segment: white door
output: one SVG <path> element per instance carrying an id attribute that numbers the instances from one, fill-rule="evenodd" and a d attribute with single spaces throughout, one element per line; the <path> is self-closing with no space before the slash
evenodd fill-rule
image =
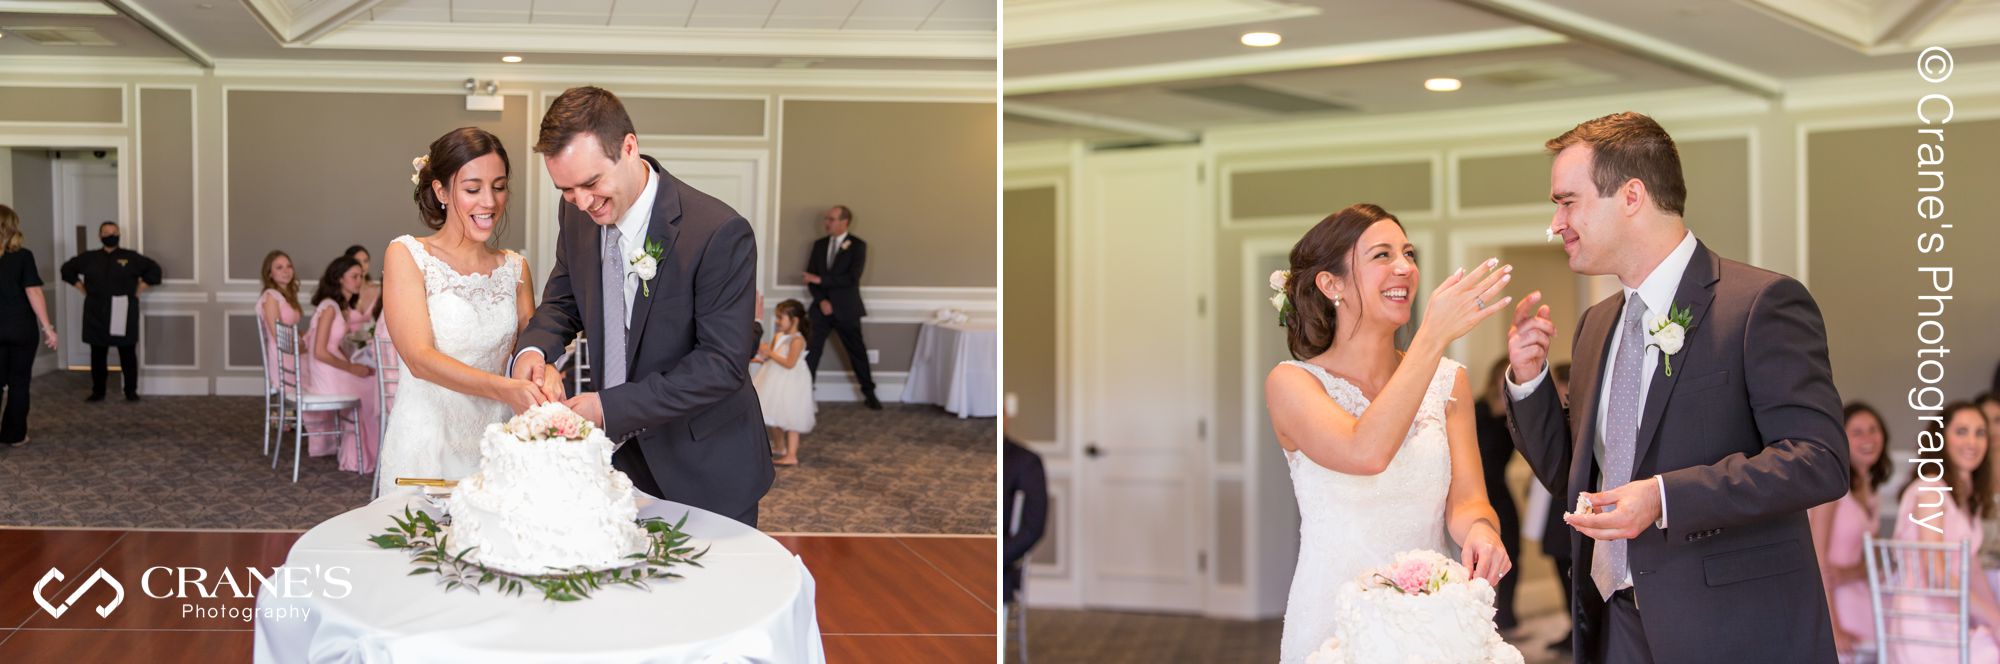
<path id="1" fill-rule="evenodd" d="M 1091 606 L 1158 611 L 1200 611 L 1206 574 L 1202 543 L 1208 540 L 1205 420 L 1209 406 L 1209 322 L 1199 301 L 1208 289 L 1212 249 L 1206 241 L 1206 199 L 1200 181 L 1200 152 L 1191 147 L 1093 155 L 1084 161 L 1074 272 L 1078 283 L 1079 356 L 1083 397 L 1078 407 L 1083 446 L 1079 495 L 1083 601 Z"/>
<path id="2" fill-rule="evenodd" d="M 129 242 L 135 235 L 130 228 L 125 228 L 119 213 L 119 191 L 117 165 L 109 159 L 94 159 L 85 152 L 65 152 L 62 159 L 54 161 L 53 193 L 57 258 L 56 266 L 83 251 L 102 249 L 98 239 L 98 226 L 104 221 L 120 221 L 123 246 L 132 246 Z M 67 284 L 58 283 L 62 339 L 61 356 L 65 365 L 73 369 L 89 369 L 90 347 L 82 342 L 81 314 L 83 307 L 83 295 Z M 115 369 L 117 363 L 114 357 L 109 364 Z"/>
<path id="3" fill-rule="evenodd" d="M 665 150 L 660 163 L 669 173 L 695 189 L 714 197 L 731 206 L 750 223 L 753 229 L 757 229 L 758 267 L 756 274 L 762 275 L 765 257 L 770 249 L 766 244 L 761 199 L 762 151 L 739 151 Z"/>

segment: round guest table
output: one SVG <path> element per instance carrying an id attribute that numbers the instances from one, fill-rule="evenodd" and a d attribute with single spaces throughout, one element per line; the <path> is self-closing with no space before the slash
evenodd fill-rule
<path id="1" fill-rule="evenodd" d="M 259 592 L 254 651 L 256 662 L 691 662 L 714 663 L 824 662 L 814 605 L 814 581 L 802 562 L 775 540 L 746 525 L 701 509 L 639 496 L 640 516 L 677 521 L 685 514 L 694 547 L 710 547 L 698 566 L 674 566 L 684 578 L 652 580 L 647 590 L 609 585 L 574 603 L 547 601 L 530 585 L 518 596 L 502 595 L 491 583 L 474 593 L 462 588 L 445 591 L 436 574 L 410 575 L 415 566 L 404 549 L 381 549 L 366 538 L 384 532 L 405 509 L 429 508 L 426 499 L 408 491 L 393 493 L 313 527 L 291 548 L 285 567 L 306 569 L 310 592 L 286 592 L 274 582 Z M 352 590 L 343 594 L 339 584 L 322 582 L 321 570 L 344 566 Z"/>
<path id="2" fill-rule="evenodd" d="M 933 321 L 921 325 L 903 396 L 905 403 L 936 404 L 961 417 L 994 417 L 998 414 L 997 379 L 998 329 L 993 323 L 940 323 Z"/>

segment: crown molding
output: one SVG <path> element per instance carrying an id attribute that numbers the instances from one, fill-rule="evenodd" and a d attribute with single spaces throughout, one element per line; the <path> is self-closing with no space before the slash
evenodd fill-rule
<path id="1" fill-rule="evenodd" d="M 284 44 L 292 48 L 463 51 L 485 52 L 498 49 L 527 53 L 598 53 L 713 56 L 997 59 L 996 34 L 988 32 L 956 31 L 819 30 L 688 28 L 519 24 L 392 23 L 358 22 L 307 41 Z"/>
<path id="2" fill-rule="evenodd" d="M 315 61 L 252 59 L 226 59 L 217 61 L 214 71 L 217 77 L 245 78 L 258 77 L 293 79 L 355 79 L 448 82 L 454 89 L 467 77 L 498 80 L 504 85 L 541 83 L 570 84 L 583 80 L 603 84 L 633 84 L 742 87 L 747 86 L 779 86 L 809 88 L 878 88 L 976 92 L 991 98 L 996 75 L 987 71 L 805 69 L 536 65 L 489 63 L 442 63 L 363 61 Z"/>

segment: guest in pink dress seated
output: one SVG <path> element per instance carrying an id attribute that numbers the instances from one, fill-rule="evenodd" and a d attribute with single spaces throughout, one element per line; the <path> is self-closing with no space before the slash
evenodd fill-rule
<path id="1" fill-rule="evenodd" d="M 298 283 L 293 262 L 285 251 L 273 250 L 264 258 L 260 272 L 263 290 L 260 296 L 257 309 L 259 324 L 264 327 L 263 336 L 265 343 L 265 366 L 272 368 L 270 389 L 276 389 L 277 372 L 279 355 L 276 343 L 276 324 L 298 325 L 303 312 L 298 302 Z"/>
<path id="2" fill-rule="evenodd" d="M 1965 401 L 1947 405 L 1942 412 L 1943 427 L 1933 424 L 1920 441 L 1920 448 L 1942 437 L 1943 453 L 1918 451 L 1917 475 L 1905 489 L 1897 514 L 1909 516 L 1897 519 L 1895 539 L 1953 543 L 1968 540 L 1973 542 L 1973 577 L 1968 583 L 1970 594 L 1970 654 L 1972 662 L 2000 662 L 2000 644 L 1995 643 L 2000 631 L 2000 602 L 1976 561 L 1983 535 L 1980 519 L 1993 511 L 1993 471 L 1986 463 L 1988 436 L 1985 418 L 1977 407 Z M 1934 639 L 1955 640 L 1957 626 L 1941 621 L 1904 618 L 1889 621 L 1890 633 Z M 1960 662 L 1955 649 L 1894 642 L 1890 662 Z M 1903 596 L 1895 596 L 1894 607 L 1901 612 L 1956 613 L 1956 599 Z M 1943 566 L 1944 556 L 1932 558 L 1932 566 Z M 1915 522 L 1936 514 L 1922 525 Z M 1955 555 L 1950 568 L 1956 569 Z"/>
<path id="3" fill-rule="evenodd" d="M 366 313 L 355 308 L 363 278 L 360 263 L 342 256 L 330 264 L 313 297 L 315 308 L 311 332 L 311 352 L 304 389 L 307 394 L 352 396 L 360 398 L 359 436 L 353 433 L 354 427 L 338 441 L 339 468 L 344 471 L 367 473 L 373 471 L 378 449 L 379 425 L 372 368 L 349 360 L 349 353 L 353 346 L 346 340 L 350 333 L 362 331 L 369 322 Z M 330 428 L 331 421 L 313 424 L 314 429 Z"/>
<path id="4" fill-rule="evenodd" d="M 1884 451 L 1888 433 L 1880 414 L 1868 404 L 1856 402 L 1846 405 L 1844 421 L 1850 452 L 1850 492 L 1839 500 L 1812 508 L 1809 513 L 1823 584 L 1827 590 L 1836 650 L 1846 662 L 1857 646 L 1872 648 L 1875 635 L 1863 550 L 1865 533 L 1880 534 L 1878 528 L 1878 490 L 1888 477 L 1891 463 Z"/>

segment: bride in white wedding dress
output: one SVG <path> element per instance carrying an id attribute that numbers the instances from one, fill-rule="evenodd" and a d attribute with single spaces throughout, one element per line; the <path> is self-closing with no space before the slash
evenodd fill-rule
<path id="1" fill-rule="evenodd" d="M 1334 633 L 1336 591 L 1367 569 L 1390 562 L 1396 552 L 1425 548 L 1449 555 L 1446 537 L 1462 549 L 1461 561 L 1478 577 L 1496 583 L 1512 566 L 1499 537 L 1497 515 L 1486 497 L 1467 377 L 1460 363 L 1443 357 L 1445 347 L 1509 304 L 1511 298 L 1497 299 L 1512 270 L 1490 261 L 1447 278 L 1428 299 L 1424 319 L 1405 353 L 1395 350 L 1395 331 L 1411 320 L 1411 296 L 1419 282 L 1416 255 L 1398 220 L 1377 206 L 1359 203 L 1330 216 L 1308 231 L 1292 250 L 1289 270 L 1271 281 L 1285 296 L 1281 315 L 1293 360 L 1273 368 L 1266 381 L 1267 408 L 1287 461 L 1301 517 L 1300 550 L 1285 617 L 1280 662 L 1300 663 Z"/>
<path id="2" fill-rule="evenodd" d="M 424 238 L 401 235 L 385 251 L 383 320 L 404 367 L 382 444 L 377 482 L 383 494 L 390 492 L 397 477 L 458 479 L 476 472 L 480 458 L 478 442 L 485 427 L 535 405 L 562 399 L 560 381 L 551 371 L 546 385 L 507 377 L 507 363 L 517 335 L 533 312 L 533 286 L 521 255 L 487 246 L 506 207 L 509 168 L 505 150 L 496 136 L 471 127 L 454 130 L 433 142 L 427 155 L 417 161 L 415 200 L 424 221 L 436 233 Z"/>

